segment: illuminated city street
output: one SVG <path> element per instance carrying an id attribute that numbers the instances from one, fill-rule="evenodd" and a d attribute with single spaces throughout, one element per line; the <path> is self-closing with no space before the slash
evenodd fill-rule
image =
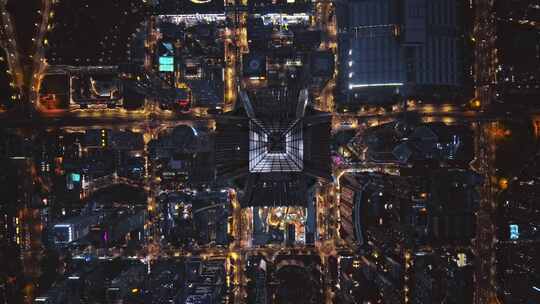
<path id="1" fill-rule="evenodd" d="M 0 247 L 0 304 L 166 303 L 199 304 L 243 303 L 252 304 L 481 303 L 540 303 L 540 187 L 540 106 L 540 4 L 535 0 L 401 0 L 136 0 L 114 1 L 78 0 L 0 0 Z"/>

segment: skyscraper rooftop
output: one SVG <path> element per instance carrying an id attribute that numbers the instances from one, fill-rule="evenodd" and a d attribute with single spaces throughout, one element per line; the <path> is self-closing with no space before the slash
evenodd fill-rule
<path id="1" fill-rule="evenodd" d="M 278 206 L 283 205 L 302 205 L 306 203 L 305 191 L 308 183 L 313 182 L 316 177 L 330 178 L 329 156 L 330 116 L 312 109 L 308 106 L 308 95 L 306 91 L 291 87 L 270 87 L 253 92 L 241 92 L 241 106 L 217 123 L 216 156 L 217 172 L 218 176 L 243 184 L 245 189 L 242 201 L 243 206 L 264 205 Z"/>

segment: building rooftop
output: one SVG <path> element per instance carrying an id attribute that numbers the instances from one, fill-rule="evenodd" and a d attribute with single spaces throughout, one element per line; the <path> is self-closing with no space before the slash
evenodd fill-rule
<path id="1" fill-rule="evenodd" d="M 241 106 L 217 122 L 216 155 L 217 176 L 238 181 L 246 187 L 245 195 L 242 200 L 244 206 L 254 205 L 305 205 L 307 184 L 314 177 L 330 178 L 329 144 L 330 132 L 330 118 L 324 113 L 315 111 L 308 106 L 308 92 L 292 87 L 271 87 L 247 93 L 241 92 Z"/>

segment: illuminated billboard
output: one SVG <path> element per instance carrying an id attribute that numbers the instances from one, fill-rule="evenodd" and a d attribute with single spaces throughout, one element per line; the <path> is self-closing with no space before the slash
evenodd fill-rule
<path id="1" fill-rule="evenodd" d="M 174 69 L 173 65 L 160 65 L 159 70 L 161 72 L 174 72 Z"/>
<path id="2" fill-rule="evenodd" d="M 74 173 L 72 173 L 71 176 L 71 180 L 74 182 L 80 182 L 81 177 L 80 174 Z"/>
<path id="3" fill-rule="evenodd" d="M 510 226 L 509 224 L 510 232 L 510 238 L 511 240 L 515 240 L 519 238 L 519 226 L 515 224 L 511 224 Z"/>
<path id="4" fill-rule="evenodd" d="M 173 65 L 174 63 L 174 58 L 172 57 L 160 57 L 159 60 L 159 64 L 162 65 Z"/>
<path id="5" fill-rule="evenodd" d="M 174 72 L 174 57 L 166 56 L 162 56 L 160 57 L 159 58 L 159 71 L 162 72 Z"/>

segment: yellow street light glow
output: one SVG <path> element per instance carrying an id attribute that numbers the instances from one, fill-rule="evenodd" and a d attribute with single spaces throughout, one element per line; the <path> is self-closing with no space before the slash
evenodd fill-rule
<path id="1" fill-rule="evenodd" d="M 506 190 L 507 189 L 509 184 L 508 179 L 504 178 L 501 178 L 498 183 L 499 184 L 499 188 L 502 190 Z"/>

